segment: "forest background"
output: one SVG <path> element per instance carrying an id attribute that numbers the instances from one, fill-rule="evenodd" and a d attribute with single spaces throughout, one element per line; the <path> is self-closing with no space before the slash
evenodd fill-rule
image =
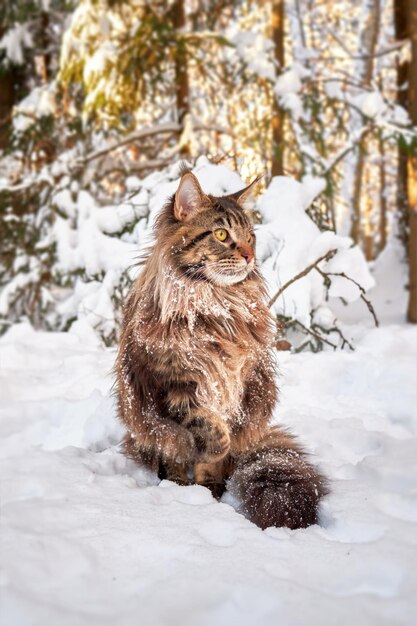
<path id="1" fill-rule="evenodd" d="M 398 263 L 400 273 L 379 272 L 380 280 L 402 280 L 408 296 L 403 316 L 415 324 L 417 315 L 417 0 L 278 0 L 261 2 L 209 0 L 117 1 L 4 1 L 0 10 L 0 329 L 3 333 L 16 321 L 27 320 L 38 329 L 67 330 L 77 323 L 88 323 L 108 345 L 116 341 L 122 301 L 136 271 L 133 260 L 149 237 L 154 213 L 177 185 L 179 160 L 185 160 L 222 192 L 239 185 L 238 173 L 245 183 L 262 173 L 257 203 L 250 208 L 260 234 L 260 262 L 269 281 L 272 309 L 280 322 L 280 342 L 285 334 L 297 348 L 352 345 L 329 302 L 333 297 L 346 304 L 362 298 L 375 324 L 378 316 L 367 293 L 374 283 L 372 273 L 385 254 L 384 267 Z M 293 339 L 295 330 L 303 339 Z"/>
<path id="2" fill-rule="evenodd" d="M 417 245 L 417 0 L 124 0 L 1 0 L 0 5 L 0 504 L 0 623 L 12 626 L 101 626 L 149 624 L 156 626 L 271 626 L 309 624 L 313 626 L 414 626 L 416 613 L 417 433 L 416 397 Z M 220 195 L 236 191 L 263 174 L 247 207 L 255 223 L 257 263 L 268 285 L 270 310 L 277 318 L 276 356 L 280 397 L 272 422 L 294 433 L 331 484 L 330 492 L 320 505 L 319 523 L 307 529 L 270 528 L 263 531 L 243 517 L 241 503 L 227 491 L 218 503 L 202 485 L 181 486 L 159 478 L 124 455 L 119 442 L 127 435 L 119 420 L 114 388 L 114 365 L 122 305 L 140 266 L 137 261 L 152 241 L 154 218 L 178 186 L 181 160 L 187 162 L 206 193 Z"/>

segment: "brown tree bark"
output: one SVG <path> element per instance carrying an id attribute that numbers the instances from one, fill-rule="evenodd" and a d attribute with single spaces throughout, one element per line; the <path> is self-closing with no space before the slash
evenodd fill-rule
<path id="1" fill-rule="evenodd" d="M 273 104 L 272 131 L 272 150 L 271 173 L 272 176 L 284 175 L 284 112 L 280 107 L 274 95 Z M 284 7 L 284 0 L 273 0 L 272 5 L 272 39 L 274 43 L 274 57 L 279 67 L 283 69 L 285 62 L 284 37 L 284 18 L 285 14 Z"/>
<path id="2" fill-rule="evenodd" d="M 364 0 L 363 5 L 364 19 L 361 25 L 360 46 L 359 52 L 364 58 L 360 61 L 358 69 L 358 80 L 366 87 L 370 86 L 372 80 L 374 63 L 374 56 L 378 40 L 380 20 L 380 0 Z M 351 236 L 355 243 L 359 243 L 361 236 L 361 204 L 363 173 L 365 162 L 364 146 L 359 144 L 357 158 L 354 168 L 353 191 L 353 211 L 351 232 Z"/>
<path id="3" fill-rule="evenodd" d="M 177 117 L 181 128 L 180 135 L 181 146 L 180 151 L 180 156 L 185 157 L 189 155 L 190 151 L 190 147 L 186 141 L 182 141 L 182 136 L 184 129 L 184 123 L 187 116 L 190 112 L 189 90 L 189 86 L 187 62 L 187 56 L 185 44 L 179 37 L 177 44 L 175 55 L 175 73 L 176 97 Z M 186 26 L 186 18 L 184 4 L 184 0 L 176 0 L 172 8 L 173 22 L 173 26 L 177 31 L 181 31 Z"/>
<path id="4" fill-rule="evenodd" d="M 10 138 L 12 112 L 15 101 L 14 71 L 13 66 L 4 66 L 0 68 L 0 150 L 7 148 Z M 4 34 L 4 27 L 0 27 L 0 40 Z"/>
<path id="5" fill-rule="evenodd" d="M 397 181 L 397 207 L 399 234 L 405 246 L 408 246 L 408 234 L 409 222 L 407 192 L 407 152 L 400 144 L 398 152 Z M 408 92 L 407 87 L 409 67 L 409 62 L 405 55 L 397 59 L 397 103 L 408 111 Z M 394 21 L 396 38 L 400 41 L 404 41 L 409 37 L 407 17 L 407 6 L 408 0 L 395 0 L 394 5 Z"/>
<path id="6" fill-rule="evenodd" d="M 0 71 L 0 150 L 7 148 L 9 143 L 11 126 L 11 119 L 15 98 L 13 68 L 1 68 Z"/>
<path id="7" fill-rule="evenodd" d="M 385 161 L 386 155 L 384 140 L 380 137 L 378 141 L 379 145 L 380 156 L 379 181 L 380 192 L 379 197 L 379 205 L 380 210 L 379 219 L 379 253 L 385 248 L 387 241 L 387 211 L 388 211 L 386 194 L 387 182 Z"/>
<path id="8" fill-rule="evenodd" d="M 47 84 L 50 78 L 50 70 L 51 56 L 49 50 L 49 43 L 50 45 L 48 29 L 49 31 L 49 15 L 46 11 L 42 11 L 40 18 L 39 31 L 39 41 L 42 52 L 40 56 L 39 63 L 39 72 L 41 77 L 44 84 Z"/>
<path id="9" fill-rule="evenodd" d="M 408 249 L 409 271 L 409 298 L 407 314 L 408 322 L 417 323 L 417 144 L 415 139 L 414 144 L 408 154 L 407 173 L 407 194 L 409 214 L 409 234 Z M 411 58 L 408 69 L 408 111 L 412 123 L 417 129 L 417 0 L 409 0 L 407 4 L 407 20 L 411 42 Z"/>
<path id="10" fill-rule="evenodd" d="M 398 156 L 397 187 L 397 196 L 399 219 L 400 235 L 407 248 L 409 269 L 409 296 L 407 314 L 408 322 L 417 323 L 417 144 L 416 140 L 412 146 L 400 145 Z M 397 39 L 402 40 L 410 39 L 411 47 L 411 59 L 399 63 L 397 67 L 398 102 L 407 110 L 412 124 L 417 128 L 417 0 L 395 0 L 394 9 L 395 30 Z"/>

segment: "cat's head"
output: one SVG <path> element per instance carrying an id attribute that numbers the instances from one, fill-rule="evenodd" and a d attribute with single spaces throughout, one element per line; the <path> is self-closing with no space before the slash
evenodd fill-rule
<path id="1" fill-rule="evenodd" d="M 206 280 L 217 285 L 224 286 L 239 283 L 246 279 L 255 269 L 255 237 L 252 224 L 241 205 L 250 192 L 252 187 L 259 179 L 255 179 L 249 186 L 236 193 L 220 197 L 209 196 L 204 193 L 196 177 L 190 172 L 186 172 L 182 177 L 178 188 L 172 201 L 161 216 L 158 226 L 168 228 L 162 228 L 169 237 L 170 249 L 174 265 L 187 277 L 197 280 Z"/>

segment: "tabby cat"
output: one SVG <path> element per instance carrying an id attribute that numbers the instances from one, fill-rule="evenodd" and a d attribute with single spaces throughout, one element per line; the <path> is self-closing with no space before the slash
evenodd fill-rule
<path id="1" fill-rule="evenodd" d="M 206 195 L 191 171 L 182 174 L 178 189 L 159 215 L 155 227 L 155 243 L 127 300 L 116 368 L 120 416 L 128 431 L 124 444 L 126 454 L 158 472 L 159 476 L 183 484 L 195 483 L 209 487 L 217 498 L 226 488 L 240 500 L 242 513 L 262 528 L 270 526 L 305 527 L 316 522 L 319 500 L 326 492 L 326 481 L 309 462 L 292 435 L 279 427 L 269 425 L 277 397 L 272 346 L 274 324 L 266 306 L 266 289 L 255 262 L 255 233 L 242 205 L 253 184 L 237 193 L 221 197 Z"/>

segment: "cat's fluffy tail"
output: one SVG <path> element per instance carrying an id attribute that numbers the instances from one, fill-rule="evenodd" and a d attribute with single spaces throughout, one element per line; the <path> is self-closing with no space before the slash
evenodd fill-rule
<path id="1" fill-rule="evenodd" d="M 235 468 L 228 484 L 228 490 L 241 501 L 241 510 L 249 519 L 262 528 L 271 526 L 295 528 L 303 528 L 317 522 L 319 500 L 328 492 L 326 479 L 307 460 L 306 455 L 291 436 L 280 428 L 271 428 L 256 446 L 236 459 Z"/>

